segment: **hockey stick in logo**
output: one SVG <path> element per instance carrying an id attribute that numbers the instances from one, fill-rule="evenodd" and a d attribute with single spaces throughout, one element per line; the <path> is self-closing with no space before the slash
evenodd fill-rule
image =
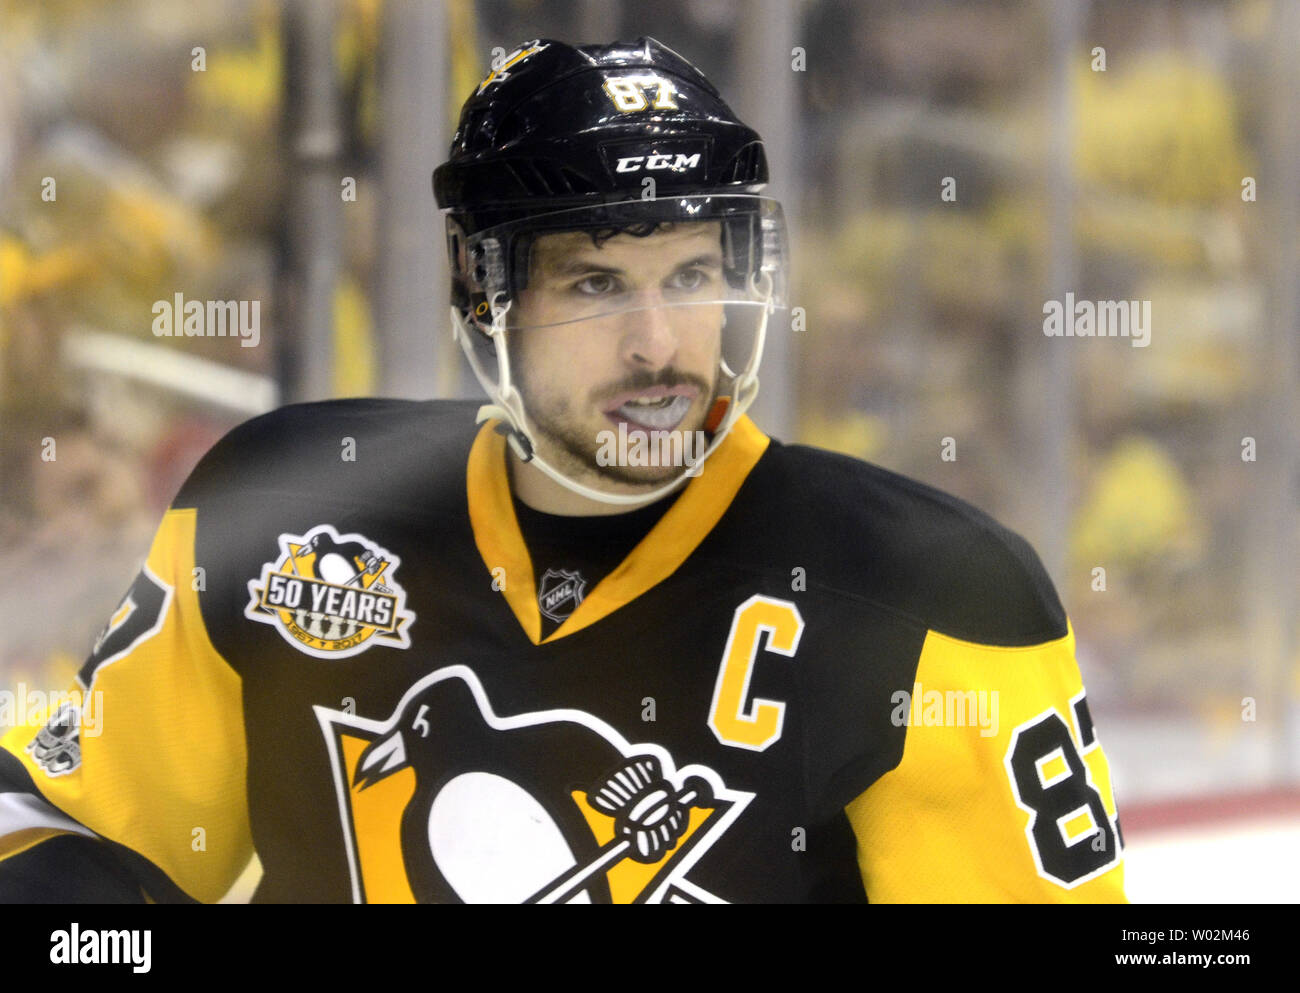
<path id="1" fill-rule="evenodd" d="M 589 880 L 608 867 L 626 858 L 647 864 L 657 862 L 678 843 L 688 826 L 692 807 L 707 807 L 714 801 L 713 790 L 701 777 L 689 777 L 681 791 L 674 792 L 670 783 L 662 777 L 658 761 L 649 755 L 635 759 L 608 779 L 601 787 L 588 793 L 588 799 L 597 809 L 615 818 L 614 837 L 586 864 L 575 866 L 525 902 L 541 904 L 563 903 L 582 890 Z"/>

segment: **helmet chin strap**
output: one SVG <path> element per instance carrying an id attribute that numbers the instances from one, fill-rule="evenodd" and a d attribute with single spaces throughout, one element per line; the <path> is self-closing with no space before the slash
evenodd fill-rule
<path id="1" fill-rule="evenodd" d="M 539 455 L 519 391 L 512 382 L 506 338 L 505 320 L 513 301 L 499 302 L 505 293 L 494 294 L 490 302 L 492 322 L 484 331 L 492 341 L 497 358 L 498 380 L 495 384 L 475 352 L 473 336 L 476 332 L 468 326 L 459 308 L 451 307 L 453 333 L 466 355 L 476 377 L 493 402 L 479 407 L 475 423 L 498 420 L 510 446 L 521 461 L 537 467 L 546 476 L 575 494 L 603 503 L 630 507 L 649 504 L 675 491 L 701 472 L 703 464 L 720 446 L 727 434 L 756 398 L 759 386 L 757 371 L 764 346 L 767 320 L 775 308 L 771 276 L 763 272 L 765 294 L 749 361 L 731 383 L 731 399 L 708 447 L 695 463 L 673 481 L 648 492 L 633 494 L 612 494 L 583 484 L 565 475 Z M 730 373 L 724 361 L 721 368 Z"/>

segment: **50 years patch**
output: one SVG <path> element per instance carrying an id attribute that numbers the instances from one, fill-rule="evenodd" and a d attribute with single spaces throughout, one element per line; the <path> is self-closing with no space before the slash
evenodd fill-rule
<path id="1" fill-rule="evenodd" d="M 264 564 L 259 579 L 248 581 L 250 599 L 244 613 L 249 619 L 275 626 L 282 636 L 298 650 L 319 658 L 338 659 L 356 655 L 375 645 L 409 648 L 409 629 L 416 616 L 406 608 L 406 592 L 395 578 L 401 559 L 358 533 L 341 534 L 331 525 L 321 524 L 302 534 L 280 534 L 278 559 Z"/>

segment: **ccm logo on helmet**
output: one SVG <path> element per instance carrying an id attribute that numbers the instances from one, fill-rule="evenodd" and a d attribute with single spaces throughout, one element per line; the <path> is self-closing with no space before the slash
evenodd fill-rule
<path id="1" fill-rule="evenodd" d="M 678 153 L 674 156 L 667 153 L 654 153 L 647 156 L 632 156 L 619 158 L 615 170 L 620 173 L 634 172 L 644 170 L 650 171 L 669 170 L 680 172 L 697 166 L 701 157 L 699 152 L 689 155 Z"/>

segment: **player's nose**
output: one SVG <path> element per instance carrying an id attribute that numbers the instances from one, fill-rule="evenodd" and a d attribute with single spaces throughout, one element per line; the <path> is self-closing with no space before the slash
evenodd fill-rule
<path id="1" fill-rule="evenodd" d="M 678 348 L 678 337 L 669 314 L 661 299 L 648 300 L 640 307 L 624 315 L 621 357 L 625 363 L 639 368 L 656 369 L 670 365 L 676 356 Z"/>

